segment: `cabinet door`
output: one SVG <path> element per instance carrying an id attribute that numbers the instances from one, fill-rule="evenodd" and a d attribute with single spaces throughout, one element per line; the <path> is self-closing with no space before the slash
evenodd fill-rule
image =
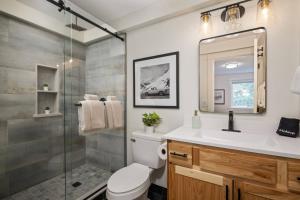
<path id="1" fill-rule="evenodd" d="M 299 200 L 300 198 L 300 194 L 292 193 L 288 191 L 280 191 L 275 189 L 277 188 L 270 188 L 255 184 L 246 182 L 244 181 L 236 181 L 236 188 L 234 189 L 235 193 L 235 199 L 238 200 Z"/>
<path id="2" fill-rule="evenodd" d="M 232 180 L 222 176 L 217 175 L 204 172 L 197 170 L 176 165 L 172 164 L 168 164 L 168 200 L 232 200 Z"/>

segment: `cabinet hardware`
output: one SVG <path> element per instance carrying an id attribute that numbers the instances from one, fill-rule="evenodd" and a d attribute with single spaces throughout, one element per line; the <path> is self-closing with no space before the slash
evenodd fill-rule
<path id="1" fill-rule="evenodd" d="M 187 158 L 188 155 L 184 153 L 182 153 L 170 152 L 171 155 L 176 156 Z"/>
<path id="2" fill-rule="evenodd" d="M 297 180 L 300 181 L 300 177 L 297 177 Z"/>
<path id="3" fill-rule="evenodd" d="M 226 200 L 229 200 L 229 188 L 227 184 L 226 187 Z"/>
<path id="4" fill-rule="evenodd" d="M 239 187 L 238 192 L 238 200 L 241 200 L 241 191 Z"/>

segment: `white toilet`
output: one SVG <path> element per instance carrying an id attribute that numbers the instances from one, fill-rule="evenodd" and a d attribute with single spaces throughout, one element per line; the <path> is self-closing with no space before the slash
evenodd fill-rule
<path id="1" fill-rule="evenodd" d="M 133 156 L 134 163 L 130 165 L 119 170 L 112 175 L 108 181 L 107 186 L 107 190 L 106 194 L 108 200 L 122 200 L 147 199 L 147 195 L 148 189 L 151 183 L 150 180 L 150 176 L 154 169 L 159 169 L 165 165 L 165 161 L 161 159 L 158 155 L 157 149 L 163 142 L 162 135 L 158 134 L 146 134 L 142 132 L 133 132 L 131 140 Z"/>

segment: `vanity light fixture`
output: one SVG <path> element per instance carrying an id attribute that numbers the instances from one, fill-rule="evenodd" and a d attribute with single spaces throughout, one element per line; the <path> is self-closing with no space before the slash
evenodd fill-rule
<path id="1" fill-rule="evenodd" d="M 242 17 L 244 16 L 245 12 L 245 8 L 242 6 L 238 4 L 234 4 L 234 5 L 229 6 L 222 12 L 221 17 L 222 21 L 225 22 L 232 22 L 238 20 Z"/>
<path id="2" fill-rule="evenodd" d="M 270 6 L 271 0 L 259 0 L 258 3 L 258 9 L 260 9 L 263 15 L 267 17 L 269 12 L 269 8 Z"/>
<path id="3" fill-rule="evenodd" d="M 272 12 L 273 12 L 274 8 L 273 10 L 274 2 L 271 0 L 259 0 L 257 4 L 257 23 L 262 24 L 271 21 L 269 20 L 274 21 L 274 17 Z"/>
<path id="4" fill-rule="evenodd" d="M 211 13 L 216 11 L 223 10 L 221 16 L 221 20 L 229 25 L 228 29 L 236 29 L 240 28 L 241 24 L 238 23 L 238 20 L 244 16 L 246 12 L 246 10 L 244 6 L 241 5 L 251 1 L 255 1 L 253 0 L 244 0 L 232 4 L 212 9 L 201 13 L 201 20 L 205 26 L 208 26 L 208 24 L 211 20 Z M 263 15 L 265 19 L 270 17 L 269 16 L 271 11 L 272 4 L 272 0 L 256 0 L 257 2 L 258 15 Z"/>
<path id="5" fill-rule="evenodd" d="M 241 4 L 252 1 L 254 0 L 244 0 L 239 2 L 238 2 L 228 5 L 220 7 L 206 11 L 201 13 L 201 19 L 203 23 L 204 24 L 209 22 L 210 20 L 211 13 L 216 11 L 223 10 L 221 17 L 222 21 L 227 23 L 229 25 L 229 29 L 237 29 L 241 25 L 236 22 L 245 14 L 245 6 L 244 8 Z"/>
<path id="6" fill-rule="evenodd" d="M 211 16 L 210 12 L 204 12 L 206 13 L 201 13 L 201 19 L 202 23 L 207 24 L 208 24 Z"/>
<path id="7" fill-rule="evenodd" d="M 206 12 L 201 14 L 201 19 L 203 32 L 207 34 L 209 32 L 209 28 L 211 25 L 210 26 L 211 22 L 211 16 L 210 12 Z"/>

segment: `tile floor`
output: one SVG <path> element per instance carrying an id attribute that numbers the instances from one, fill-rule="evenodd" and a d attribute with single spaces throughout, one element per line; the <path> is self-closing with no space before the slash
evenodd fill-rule
<path id="1" fill-rule="evenodd" d="M 73 170 L 72 169 L 72 174 L 67 173 L 67 188 L 65 188 L 65 178 L 65 174 L 60 175 L 25 190 L 3 199 L 4 200 L 65 200 L 65 189 L 67 190 L 67 200 L 75 200 L 92 190 L 99 185 L 106 183 L 110 176 L 111 176 L 111 172 L 101 169 L 94 165 L 90 164 L 85 164 Z M 77 187 L 71 186 L 76 182 L 80 182 L 82 184 Z"/>

